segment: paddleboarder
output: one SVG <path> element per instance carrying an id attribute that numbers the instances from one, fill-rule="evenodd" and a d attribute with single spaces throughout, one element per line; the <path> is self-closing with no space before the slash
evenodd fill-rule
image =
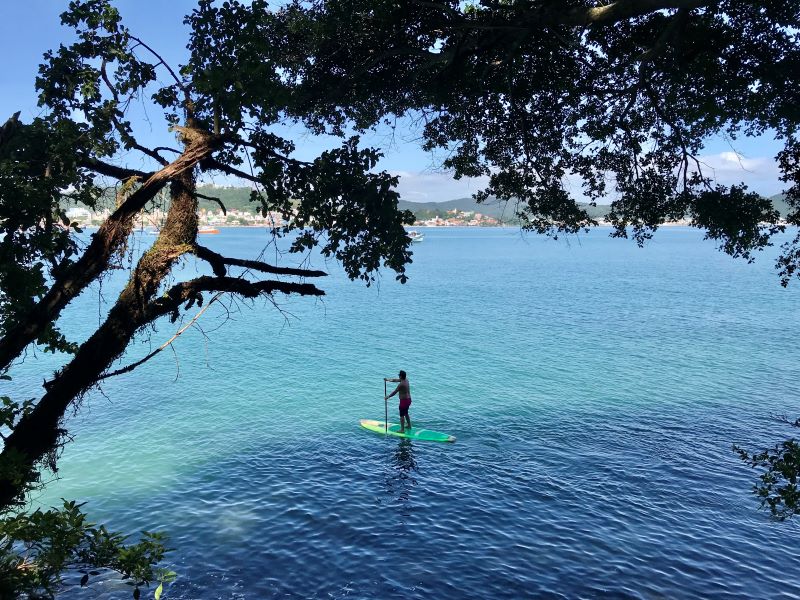
<path id="1" fill-rule="evenodd" d="M 400 430 L 401 434 L 405 432 L 405 422 L 409 430 L 413 427 L 412 426 L 409 415 L 409 408 L 412 401 L 410 391 L 410 387 L 405 370 L 399 370 L 399 378 L 384 378 L 384 381 L 398 383 L 398 385 L 392 393 L 385 396 L 386 401 L 397 393 L 399 396 Z"/>

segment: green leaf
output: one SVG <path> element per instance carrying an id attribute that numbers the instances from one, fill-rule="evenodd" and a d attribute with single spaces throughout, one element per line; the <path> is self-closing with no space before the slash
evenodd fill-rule
<path id="1" fill-rule="evenodd" d="M 154 594 L 155 600 L 160 600 L 161 595 L 163 590 L 163 583 L 157 587 Z"/>

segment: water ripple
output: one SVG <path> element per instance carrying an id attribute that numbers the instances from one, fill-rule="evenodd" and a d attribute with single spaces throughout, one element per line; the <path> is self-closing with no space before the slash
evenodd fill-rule
<path id="1" fill-rule="evenodd" d="M 192 351 L 203 343 L 189 331 L 179 347 L 181 379 L 169 359 L 149 363 L 132 377 L 109 382 L 106 399 L 93 396 L 72 426 L 77 438 L 62 458 L 62 479 L 42 501 L 65 496 L 89 500 L 90 515 L 127 531 L 162 529 L 170 533 L 170 566 L 180 574 L 165 598 L 326 598 L 341 599 L 404 598 L 791 598 L 800 596 L 799 563 L 794 525 L 770 523 L 748 493 L 754 477 L 729 450 L 734 442 L 762 448 L 781 434 L 767 414 L 794 411 L 800 354 L 792 337 L 799 324 L 796 293 L 775 285 L 769 264 L 748 268 L 717 255 L 693 233 L 672 229 L 643 251 L 594 236 L 568 248 L 497 231 L 432 231 L 416 251 L 411 284 L 366 291 L 334 273 L 325 305 L 287 299 L 287 308 L 303 318 L 287 326 L 271 312 L 246 314 L 220 329 L 205 355 Z M 457 434 L 456 445 L 439 445 L 385 439 L 357 428 L 358 418 L 383 415 L 382 381 L 398 364 L 414 375 L 413 418 L 426 427 Z M 91 582 L 88 594 L 68 580 L 64 598 L 127 598 L 131 588 L 106 574 Z"/>

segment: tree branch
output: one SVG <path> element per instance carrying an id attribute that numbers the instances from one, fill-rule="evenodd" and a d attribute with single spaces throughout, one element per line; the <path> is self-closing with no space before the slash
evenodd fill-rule
<path id="1" fill-rule="evenodd" d="M 156 349 L 141 359 L 124 367 L 111 372 L 107 372 L 98 377 L 96 381 L 99 381 L 132 371 L 155 356 L 173 343 L 182 333 L 196 322 L 208 308 L 222 296 L 224 292 L 218 292 L 189 322 L 182 327 L 168 340 Z"/>
<path id="2" fill-rule="evenodd" d="M 0 146 L 1 146 L 10 139 L 14 132 L 19 126 L 19 116 L 21 113 L 21 111 L 17 111 L 6 121 L 0 129 Z"/>
<path id="3" fill-rule="evenodd" d="M 134 216 L 170 181 L 189 171 L 214 151 L 221 142 L 220 138 L 197 129 L 181 128 L 187 143 L 185 151 L 172 163 L 150 175 L 136 191 L 128 197 L 102 225 L 81 257 L 57 277 L 48 291 L 26 314 L 19 317 L 17 325 L 8 329 L 0 341 L 0 372 L 4 369 L 59 316 L 62 309 L 92 281 L 107 268 L 109 259 L 125 242 L 132 229 Z M 115 172 L 128 171 L 113 167 Z"/>
<path id="4" fill-rule="evenodd" d="M 686 25 L 688 21 L 689 10 L 685 8 L 680 8 L 666 26 L 653 46 L 642 54 L 638 59 L 642 62 L 652 61 L 664 52 L 664 51 L 674 40 L 676 36 Z"/>
<path id="5" fill-rule="evenodd" d="M 312 166 L 311 162 L 304 161 L 283 155 L 270 148 L 259 145 L 244 139 L 236 135 L 224 134 L 222 136 L 226 142 L 229 142 L 234 145 L 242 146 L 254 149 L 289 164 L 305 166 Z"/>
<path id="6" fill-rule="evenodd" d="M 559 14 L 554 14 L 549 20 L 554 24 L 577 26 L 584 26 L 594 24 L 610 24 L 655 12 L 660 10 L 679 9 L 691 9 L 716 4 L 715 0 L 618 0 L 605 5 L 590 8 L 576 7 Z"/>
<path id="7" fill-rule="evenodd" d="M 200 193 L 195 192 L 195 197 L 204 199 L 212 201 L 218 204 L 223 212 L 224 215 L 227 215 L 227 211 L 225 206 L 219 198 L 205 195 Z"/>
<path id="8" fill-rule="evenodd" d="M 412 4 L 428 8 L 448 14 L 452 17 L 456 17 L 458 18 L 462 16 L 458 11 L 452 8 L 445 3 L 436 2 L 424 0 L 412 0 Z"/>
<path id="9" fill-rule="evenodd" d="M 182 90 L 188 99 L 188 90 L 182 80 L 179 79 L 174 71 L 166 61 L 151 47 L 145 43 L 139 38 L 129 34 L 129 37 L 147 50 L 157 58 L 159 62 L 156 66 L 159 64 L 164 66 L 168 71 L 181 90 Z"/>
<path id="10" fill-rule="evenodd" d="M 684 9 L 688 10 L 718 4 L 718 0 L 617 0 L 604 5 L 591 7 L 577 6 L 563 10 L 548 8 L 529 11 L 525 18 L 508 21 L 515 16 L 506 14 L 499 18 L 482 22 L 478 19 L 468 18 L 460 14 L 461 19 L 442 24 L 441 29 L 460 30 L 518 30 L 557 26 L 573 26 L 608 25 L 664 10 Z M 511 6 L 495 5 L 492 9 L 503 8 L 511 11 Z M 421 5 L 430 5 L 431 3 L 417 1 Z"/>
<path id="11" fill-rule="evenodd" d="M 271 295 L 276 292 L 287 294 L 293 293 L 305 296 L 322 296 L 326 293 L 312 284 L 270 280 L 251 282 L 240 278 L 225 276 L 218 277 L 202 276 L 195 279 L 177 284 L 147 306 L 147 323 L 159 317 L 176 312 L 182 304 L 197 298 L 201 292 L 224 292 L 233 293 L 246 298 L 256 298 L 262 295 Z"/>
<path id="12" fill-rule="evenodd" d="M 99 174 L 109 176 L 119 180 L 125 180 L 134 177 L 143 180 L 149 179 L 155 174 L 152 172 L 147 172 L 126 168 L 120 167 L 104 162 L 92 157 L 83 156 L 78 158 L 78 164 L 83 167 L 93 171 Z"/>
<path id="13" fill-rule="evenodd" d="M 263 183 L 256 177 L 252 175 L 228 165 L 219 162 L 212 158 L 207 158 L 201 166 L 205 170 L 216 170 L 259 184 Z"/>
<path id="14" fill-rule="evenodd" d="M 172 152 L 178 154 L 182 153 L 181 152 L 181 151 L 177 149 L 164 146 L 159 146 L 152 149 L 156 151 L 162 150 Z"/>
<path id="15" fill-rule="evenodd" d="M 123 142 L 135 149 L 154 159 L 163 166 L 167 165 L 168 161 L 155 151 L 145 147 L 138 143 L 131 133 L 124 128 L 117 115 L 116 110 L 110 114 L 112 121 Z M 120 104 L 118 91 L 113 85 L 108 77 L 106 69 L 106 60 L 103 60 L 100 68 L 101 77 L 112 95 L 116 106 Z"/>
<path id="16" fill-rule="evenodd" d="M 197 257 L 209 263 L 217 276 L 224 276 L 226 273 L 225 265 L 233 266 L 237 266 L 261 272 L 279 275 L 285 275 L 303 277 L 320 277 L 328 275 L 323 271 L 294 268 L 277 267 L 264 262 L 251 260 L 231 258 L 221 255 L 203 246 L 195 245 L 194 252 Z"/>

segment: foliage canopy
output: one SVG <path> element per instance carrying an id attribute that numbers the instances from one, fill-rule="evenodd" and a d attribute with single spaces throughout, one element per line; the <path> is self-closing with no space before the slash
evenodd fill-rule
<path id="1" fill-rule="evenodd" d="M 732 255 L 750 258 L 752 251 L 768 243 L 770 235 L 780 230 L 778 216 L 768 202 L 741 186 L 719 186 L 698 157 L 705 143 L 714 136 L 738 137 L 771 134 L 786 145 L 779 158 L 792 210 L 787 222 L 798 223 L 798 75 L 800 64 L 797 35 L 798 2 L 631 0 L 603 3 L 542 1 L 510 2 L 489 0 L 464 7 L 458 2 L 388 2 L 377 5 L 358 0 L 294 3 L 288 11 L 298 60 L 290 76 L 301 82 L 299 112 L 319 127 L 335 131 L 349 123 L 368 128 L 388 116 L 420 111 L 425 148 L 443 148 L 451 153 L 444 163 L 457 176 L 488 176 L 489 184 L 477 197 L 516 201 L 522 221 L 536 231 L 573 232 L 596 223 L 579 204 L 580 199 L 612 201 L 611 221 L 618 237 L 632 236 L 641 243 L 664 221 L 687 217 Z M 204 8 L 221 26 L 242 19 L 242 7 L 230 2 L 217 9 Z M 794 260 L 780 263 L 784 285 L 794 272 Z M 229 55 L 229 67 L 250 57 L 247 53 Z M 579 194 L 570 188 L 566 178 L 581 181 Z M 797 240 L 785 249 L 784 257 L 792 256 Z"/>

